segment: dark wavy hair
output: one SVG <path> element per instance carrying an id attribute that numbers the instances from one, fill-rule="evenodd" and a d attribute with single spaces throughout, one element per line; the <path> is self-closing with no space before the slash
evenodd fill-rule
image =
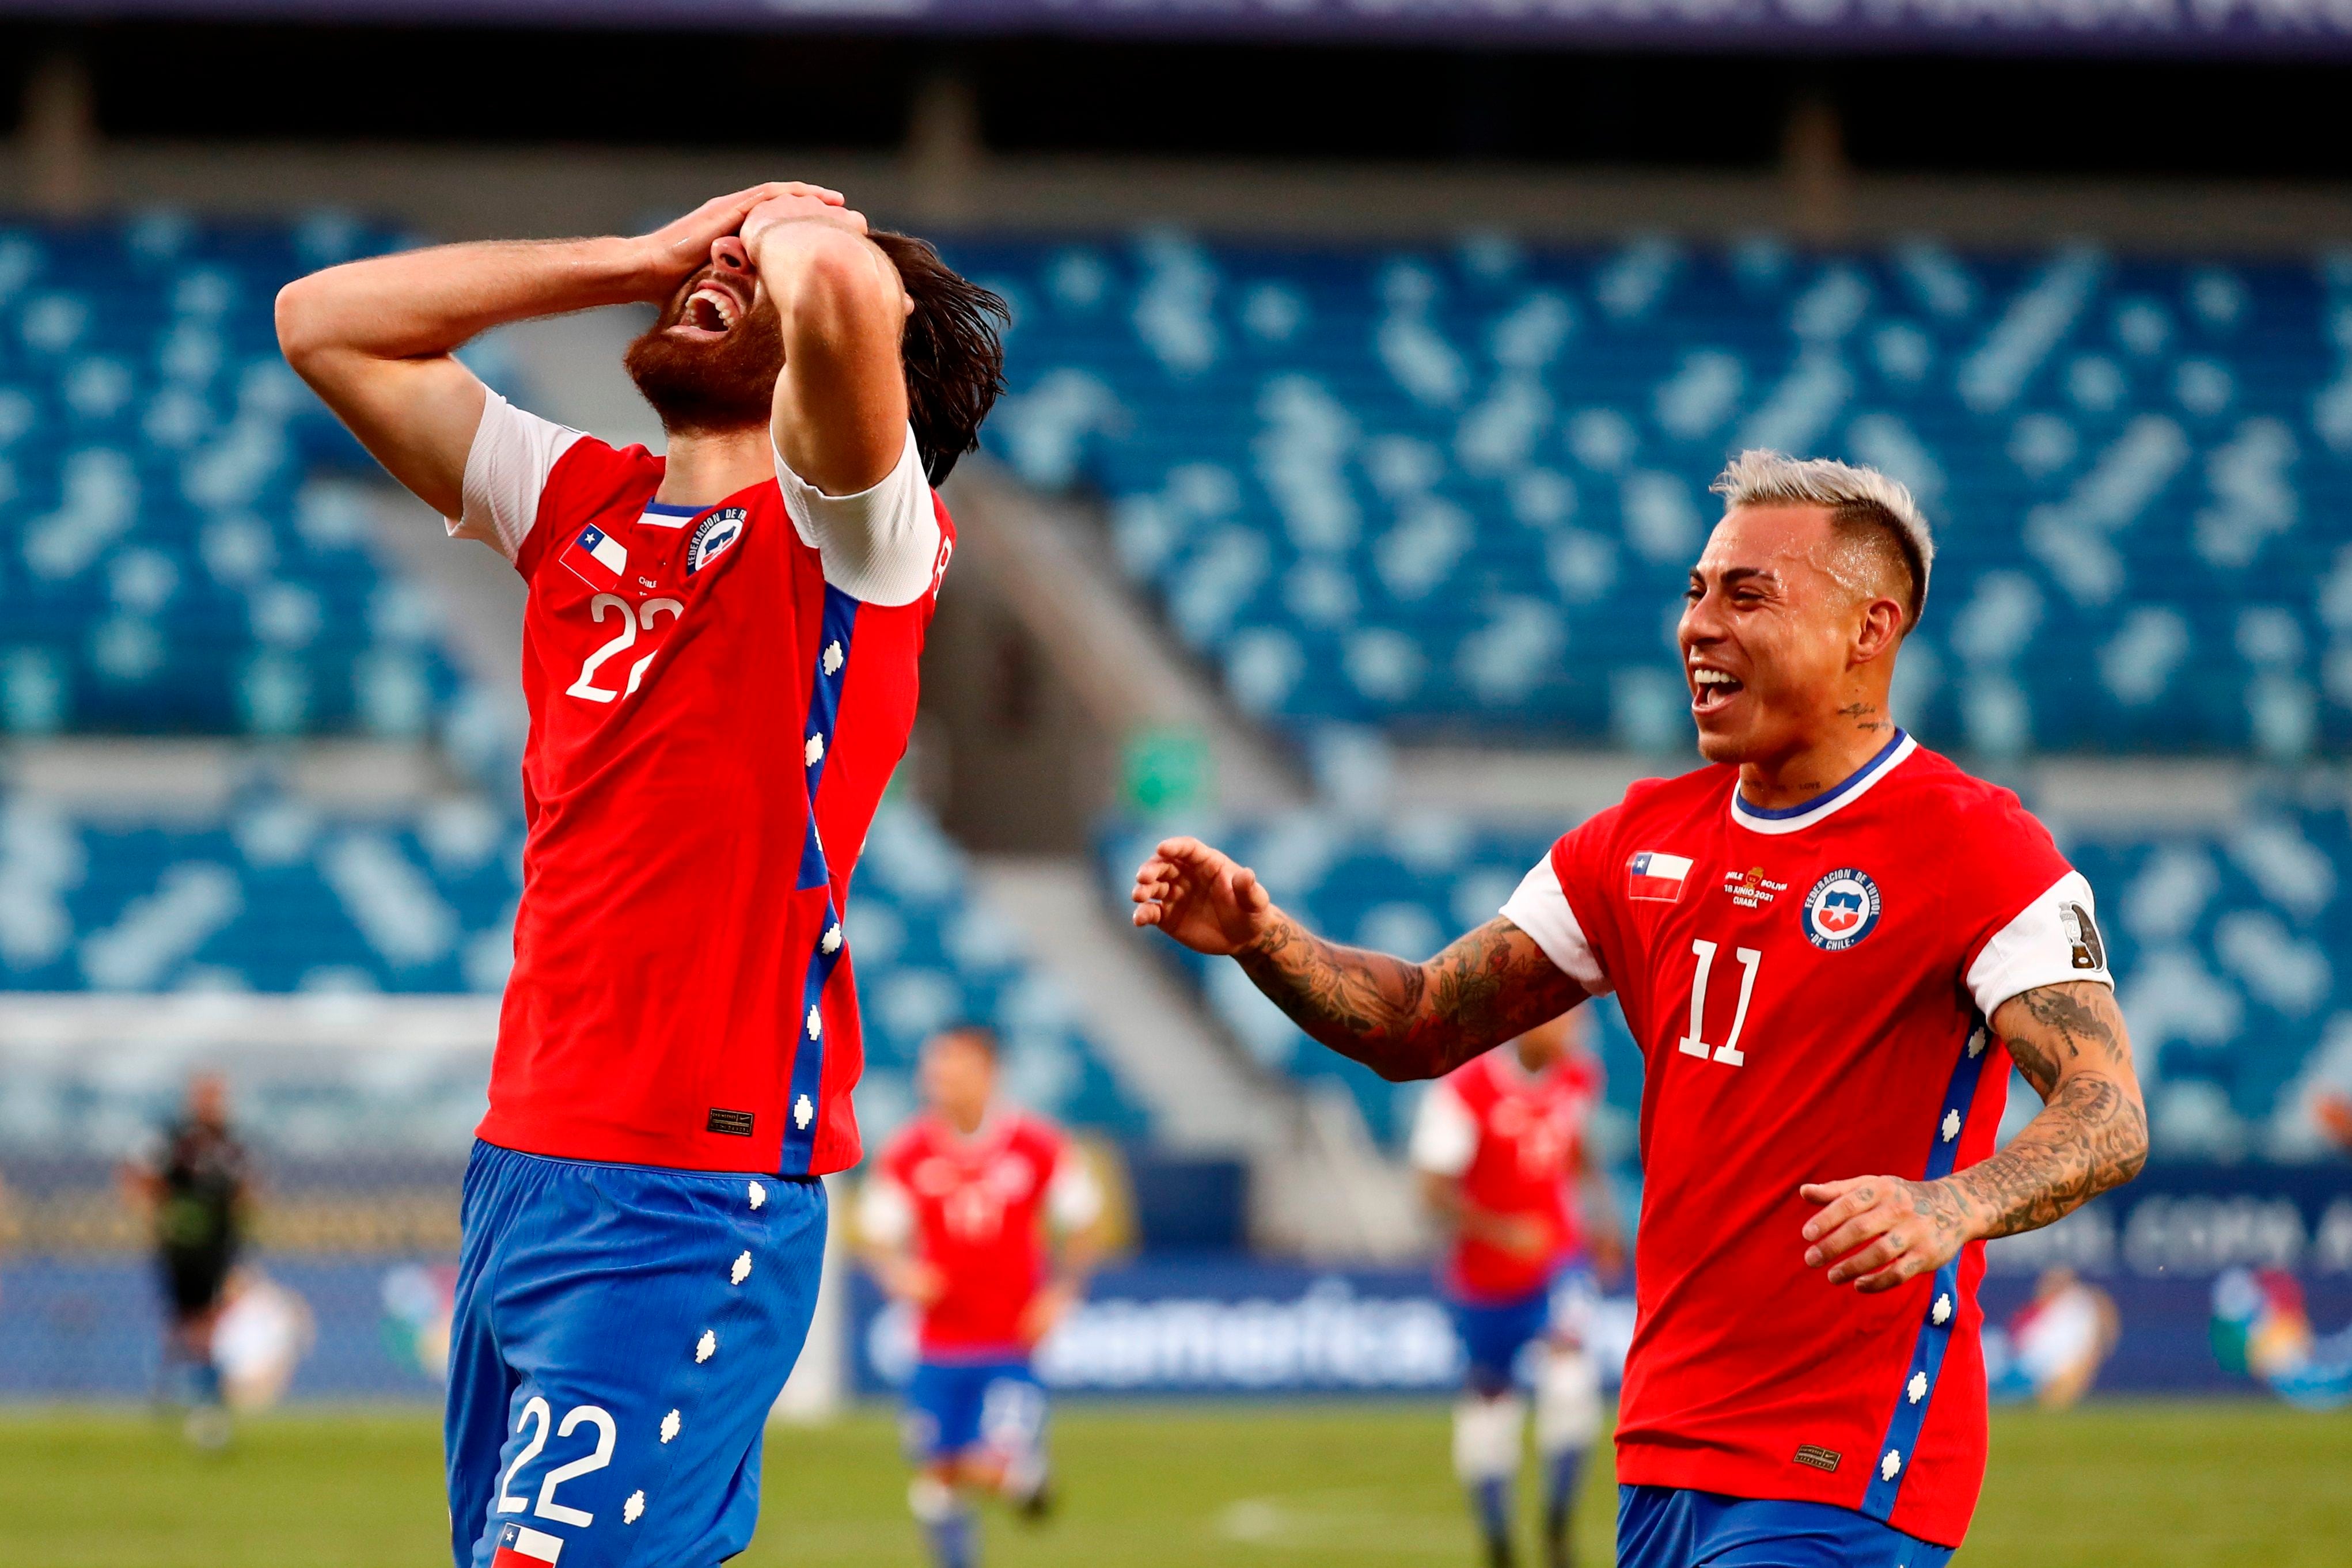
<path id="1" fill-rule="evenodd" d="M 964 278 L 946 265 L 935 247 L 922 239 L 887 231 L 874 231 L 868 236 L 896 266 L 914 308 L 904 327 L 901 349 L 909 400 L 909 419 L 929 483 L 935 486 L 945 480 L 961 455 L 976 447 L 980 427 L 1004 387 L 1002 331 L 1012 323 L 1009 306 L 1002 297 Z"/>

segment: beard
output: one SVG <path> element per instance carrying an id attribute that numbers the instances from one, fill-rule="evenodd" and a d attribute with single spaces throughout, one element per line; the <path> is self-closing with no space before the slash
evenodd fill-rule
<path id="1" fill-rule="evenodd" d="M 776 382 L 783 364 L 780 315 L 772 299 L 762 294 L 733 328 L 716 340 L 682 340 L 667 334 L 683 317 L 688 289 L 682 289 L 658 321 L 631 343 L 625 356 L 625 366 L 640 393 L 657 413 L 666 433 L 671 436 L 724 433 L 765 425 L 771 420 Z"/>

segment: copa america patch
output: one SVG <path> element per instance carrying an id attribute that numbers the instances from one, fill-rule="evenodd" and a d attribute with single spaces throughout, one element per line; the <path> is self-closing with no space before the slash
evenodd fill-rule
<path id="1" fill-rule="evenodd" d="M 741 538 L 747 517 L 746 509 L 741 507 L 725 507 L 710 513 L 698 524 L 688 544 L 685 566 L 685 574 L 690 577 L 722 554 Z"/>
<path id="2" fill-rule="evenodd" d="M 1802 904 L 1801 917 L 1805 935 L 1812 946 L 1826 951 L 1842 951 L 1859 943 L 1874 929 L 1882 911 L 1881 893 L 1868 874 L 1854 868 L 1841 868 L 1824 874 L 1811 889 Z"/>

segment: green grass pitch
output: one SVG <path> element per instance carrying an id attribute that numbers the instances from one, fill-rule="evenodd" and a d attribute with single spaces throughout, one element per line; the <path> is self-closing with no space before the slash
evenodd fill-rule
<path id="1" fill-rule="evenodd" d="M 1059 1519 L 1034 1531 L 992 1515 L 984 1560 L 994 1568 L 1340 1568 L 1474 1564 L 1466 1516 L 1447 1472 L 1447 1420 L 1441 1406 L 1072 1405 L 1056 1413 L 1055 1437 L 1067 1504 Z M 0 1410 L 0 1562 L 43 1568 L 410 1568 L 446 1563 L 436 1424 L 429 1414 L 288 1413 L 246 1423 L 229 1453 L 208 1458 L 185 1449 L 172 1427 L 139 1412 Z M 2352 1562 L 2352 1412 L 2319 1417 L 2266 1405 L 2114 1404 L 2062 1413 L 2007 1412 L 1995 1416 L 1992 1469 L 1963 1563 L 2000 1568 L 2339 1568 Z M 760 1568 L 919 1568 L 889 1416 L 866 1410 L 818 1431 L 776 1428 L 769 1440 L 762 1530 L 740 1563 Z M 1612 1504 L 1606 1465 L 1587 1479 L 1580 1534 L 1582 1564 L 1607 1564 Z"/>

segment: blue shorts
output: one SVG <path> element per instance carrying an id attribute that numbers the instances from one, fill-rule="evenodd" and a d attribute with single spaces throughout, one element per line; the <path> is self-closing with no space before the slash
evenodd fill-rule
<path id="1" fill-rule="evenodd" d="M 908 1458 L 919 1464 L 956 1457 L 984 1447 L 1010 1457 L 1034 1452 L 1043 1443 L 1046 1405 L 1044 1388 L 1024 1359 L 971 1362 L 928 1360 L 919 1362 L 907 1389 L 904 1430 Z"/>
<path id="2" fill-rule="evenodd" d="M 1517 1370 L 1518 1358 L 1527 1346 L 1544 1336 L 1550 1322 L 1550 1291 L 1548 1285 L 1524 1297 L 1493 1301 L 1475 1302 L 1457 1299 L 1449 1301 L 1455 1330 L 1466 1357 L 1465 1385 L 1481 1395 L 1501 1394 L 1519 1382 Z"/>
<path id="3" fill-rule="evenodd" d="M 1520 1297 L 1476 1302 L 1448 1292 L 1448 1303 L 1455 1331 L 1466 1354 L 1465 1386 L 1475 1394 L 1496 1396 L 1527 1380 L 1519 1363 L 1527 1348 L 1558 1328 L 1569 1327 L 1580 1310 L 1575 1303 L 1595 1291 L 1590 1271 L 1571 1263 L 1548 1283 Z"/>
<path id="4" fill-rule="evenodd" d="M 1945 1568 L 1955 1549 L 1930 1544 L 1852 1510 L 1815 1502 L 1749 1500 L 1691 1490 L 1640 1485 L 1620 1485 L 1617 1535 L 1617 1568 Z"/>
<path id="5" fill-rule="evenodd" d="M 545 1158 L 477 1142 L 464 1180 L 462 1252 L 452 1324 L 445 1440 L 454 1560 L 458 1568 L 488 1568 L 501 1532 L 516 1526 L 559 1541 L 565 1568 L 624 1563 L 705 1568 L 745 1549 L 756 1522 L 763 1424 L 808 1334 L 827 1231 L 825 1190 L 816 1179 L 693 1172 Z"/>

